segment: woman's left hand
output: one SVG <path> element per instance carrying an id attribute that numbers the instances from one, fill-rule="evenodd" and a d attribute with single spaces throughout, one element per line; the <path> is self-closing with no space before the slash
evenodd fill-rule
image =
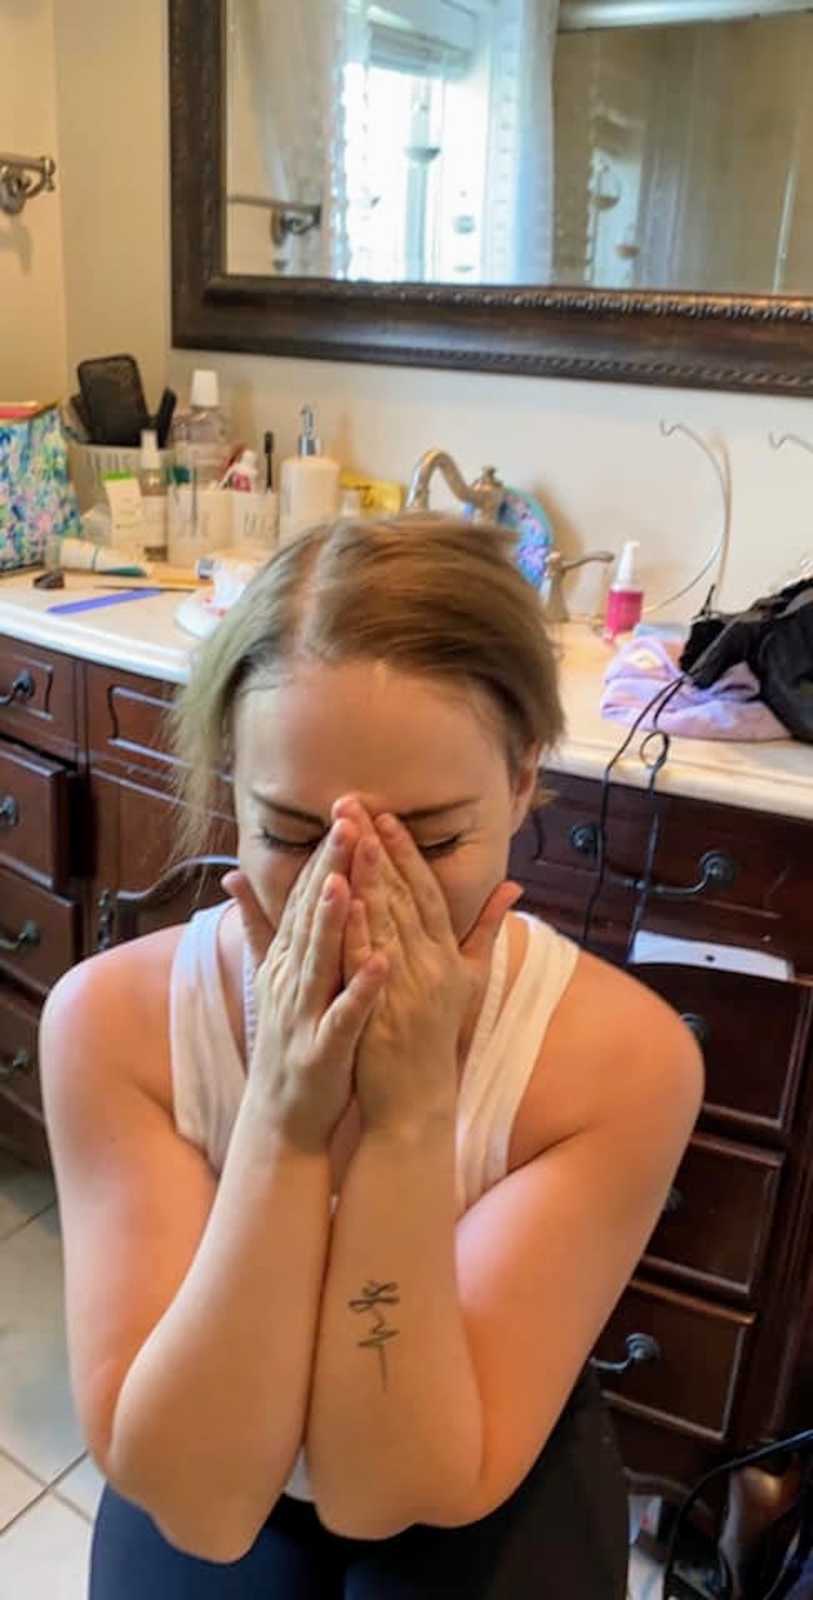
<path id="1" fill-rule="evenodd" d="M 345 982 L 373 949 L 385 951 L 389 971 L 357 1048 L 355 1086 L 364 1129 L 399 1130 L 441 1116 L 454 1118 L 458 1085 L 458 1046 L 464 1023 L 483 995 L 495 940 L 505 915 L 522 893 L 520 886 L 506 881 L 494 888 L 467 938 L 458 945 L 441 886 L 404 825 L 386 814 L 373 819 L 355 802 L 336 810 L 358 823 L 361 835 L 354 854 L 350 880 L 353 899 L 346 932 Z"/>

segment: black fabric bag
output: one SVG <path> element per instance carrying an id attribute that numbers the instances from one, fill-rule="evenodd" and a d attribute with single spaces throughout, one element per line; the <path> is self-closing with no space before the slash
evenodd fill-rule
<path id="1" fill-rule="evenodd" d="M 807 579 L 788 586 L 775 595 L 761 598 L 742 613 L 730 615 L 702 614 L 694 624 L 680 660 L 680 666 L 701 689 L 711 686 L 727 669 L 744 660 L 759 681 L 761 698 L 796 739 L 813 743 L 813 581 Z"/>

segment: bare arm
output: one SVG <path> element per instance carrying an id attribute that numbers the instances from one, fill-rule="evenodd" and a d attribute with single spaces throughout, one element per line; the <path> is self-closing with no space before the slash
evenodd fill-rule
<path id="1" fill-rule="evenodd" d="M 583 956 L 581 970 L 552 1025 L 550 1077 L 573 1083 L 568 1120 L 590 1105 L 592 1122 L 560 1131 L 555 1143 L 492 1188 L 453 1226 L 451 1141 L 422 1132 L 413 1147 L 395 1132 L 363 1139 L 346 1177 L 330 1249 L 306 1448 L 320 1518 L 336 1531 L 352 1537 L 387 1538 L 416 1521 L 444 1527 L 474 1522 L 504 1502 L 527 1474 L 550 1433 L 582 1366 L 631 1274 L 660 1213 L 699 1107 L 703 1078 L 693 1037 L 661 1001 L 623 976 Z M 388 1295 L 364 1294 L 367 1281 L 392 1286 Z M 388 1374 L 383 1388 L 376 1331 Z M 376 1310 L 358 1311 L 355 1304 L 376 1298 Z"/>
<path id="2" fill-rule="evenodd" d="M 109 1457 L 111 1478 L 122 1492 L 146 1507 L 174 1544 L 210 1559 L 234 1561 L 250 1547 L 283 1488 L 302 1439 L 329 1225 L 329 1162 L 324 1154 L 304 1154 L 283 1142 L 249 1094 L 244 1098 L 202 1242 L 176 1296 L 141 1348 L 124 1379 L 114 1412 Z"/>
<path id="3" fill-rule="evenodd" d="M 145 1034 L 144 1021 L 123 1013 L 121 976 L 135 953 L 125 949 L 77 966 L 53 991 L 44 1011 L 41 1047 L 45 1107 L 58 1186 L 64 1247 L 69 1347 L 74 1394 L 86 1438 L 98 1465 L 117 1490 L 146 1509 L 173 1544 L 216 1562 L 236 1559 L 249 1545 L 283 1487 L 301 1440 L 329 1224 L 328 1156 L 286 1147 L 260 1098 L 246 1091 L 219 1184 L 200 1151 L 179 1137 L 165 1109 L 122 1075 L 112 1056 L 116 1031 Z"/>
<path id="4" fill-rule="evenodd" d="M 483 1439 L 482 1408 L 457 1287 L 455 1253 L 455 1122 L 440 1120 L 405 1133 L 364 1133 L 346 1175 L 335 1220 L 321 1317 L 306 1453 L 320 1518 L 342 1535 L 366 1538 L 388 1537 L 442 1507 L 451 1488 L 450 1508 L 479 1475 Z"/>

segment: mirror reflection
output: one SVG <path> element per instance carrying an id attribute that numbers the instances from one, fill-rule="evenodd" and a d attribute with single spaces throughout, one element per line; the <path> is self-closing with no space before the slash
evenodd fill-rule
<path id="1" fill-rule="evenodd" d="M 813 24 L 806 0 L 389 0 L 385 6 L 358 0 L 226 0 L 226 270 L 234 274 L 424 283 L 580 286 L 779 294 L 810 293 L 813 279 Z"/>

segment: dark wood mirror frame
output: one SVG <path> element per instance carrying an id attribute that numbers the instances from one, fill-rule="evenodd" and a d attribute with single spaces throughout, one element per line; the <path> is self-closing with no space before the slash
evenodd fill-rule
<path id="1" fill-rule="evenodd" d="M 529 375 L 813 396 L 813 298 L 551 288 L 454 287 L 228 275 L 225 271 L 223 0 L 169 0 L 170 44 L 172 260 L 172 334 L 177 347 Z"/>

